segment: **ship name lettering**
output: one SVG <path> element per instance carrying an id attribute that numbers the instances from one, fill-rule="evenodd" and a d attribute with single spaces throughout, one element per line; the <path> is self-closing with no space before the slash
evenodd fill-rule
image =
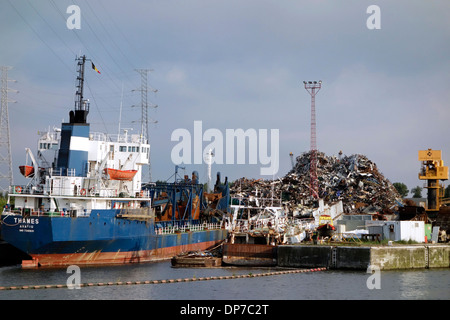
<path id="1" fill-rule="evenodd" d="M 20 224 L 31 224 L 35 225 L 39 224 L 39 219 L 33 218 L 14 218 L 15 222 L 15 223 Z"/>

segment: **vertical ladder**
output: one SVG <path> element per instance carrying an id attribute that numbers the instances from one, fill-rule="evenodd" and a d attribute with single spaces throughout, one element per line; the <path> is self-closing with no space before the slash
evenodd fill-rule
<path id="1" fill-rule="evenodd" d="M 336 269 L 337 267 L 337 247 L 333 247 L 332 249 L 331 256 L 331 265 L 330 263 L 331 268 Z"/>

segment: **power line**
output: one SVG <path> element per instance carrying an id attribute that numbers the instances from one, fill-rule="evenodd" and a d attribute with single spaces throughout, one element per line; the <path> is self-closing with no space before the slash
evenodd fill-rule
<path id="1" fill-rule="evenodd" d="M 92 33 L 98 41 L 98 42 L 103 48 L 112 61 L 122 73 L 123 75 L 127 75 L 126 74 L 122 69 L 121 65 L 118 63 L 117 62 L 113 56 L 107 48 L 103 42 L 103 40 L 97 34 L 94 29 L 91 25 L 88 19 L 85 18 L 84 21 L 87 25 L 89 29 L 90 29 Z M 122 87 L 120 86 L 116 83 L 115 84 L 119 90 Z M 131 80 L 129 79 L 128 79 L 129 81 Z"/>
<path id="2" fill-rule="evenodd" d="M 7 0 L 10 5 L 19 16 L 28 26 L 36 35 L 52 52 L 60 61 L 69 71 L 69 72 L 73 73 L 73 71 L 61 58 L 53 49 L 41 36 L 28 22 L 16 8 L 11 2 L 10 0 Z"/>
<path id="3" fill-rule="evenodd" d="M 74 29 L 73 28 L 72 32 L 79 41 L 82 46 L 89 56 L 90 57 L 96 61 L 102 61 L 101 67 L 102 71 L 102 74 L 106 76 L 116 88 L 114 89 L 120 89 L 120 87 L 116 82 L 111 76 L 114 72 L 112 72 L 104 61 L 104 59 L 99 59 L 90 49 L 85 42 L 80 36 L 78 31 Z M 65 24 L 66 21 L 66 17 L 65 15 L 56 4 L 53 0 L 49 0 L 53 7 L 61 17 L 63 20 Z M 96 36 L 94 32 L 91 27 L 91 29 L 92 33 Z M 115 90 L 111 87 L 109 88 L 113 91 Z M 104 82 L 101 82 L 105 85 L 108 85 Z M 85 18 L 84 21 L 88 21 Z"/>
<path id="4" fill-rule="evenodd" d="M 131 67 L 131 68 L 135 67 L 133 65 L 128 58 L 128 56 L 124 54 L 120 46 L 115 42 L 114 37 L 111 36 L 107 29 L 102 22 L 103 19 L 100 19 L 89 3 L 89 1 L 86 1 L 86 4 L 90 10 L 96 18 L 96 20 L 102 27 L 106 34 L 117 49 L 120 52 Z"/>
<path id="5" fill-rule="evenodd" d="M 39 12 L 32 4 L 30 1 L 31 0 L 27 0 L 29 5 L 30 5 L 39 17 L 43 20 L 56 36 L 65 46 L 73 55 L 77 55 L 76 54 L 66 43 L 56 32 L 54 29 L 47 21 Z"/>
<path id="6" fill-rule="evenodd" d="M 104 59 L 100 59 L 92 52 L 92 48 L 88 46 L 87 42 L 81 36 L 84 34 L 78 30 L 72 29 L 72 33 L 78 40 L 92 59 L 96 61 L 102 61 L 98 65 L 102 71 L 102 75 L 106 76 L 110 81 L 113 87 L 112 88 L 107 82 L 103 81 L 99 82 L 109 88 L 109 92 L 116 92 L 119 87 L 116 80 L 117 76 L 113 70 L 111 70 Z M 86 22 L 87 27 L 95 37 L 111 59 L 111 60 L 118 68 L 125 77 L 131 82 L 129 79 L 129 74 L 127 74 L 122 70 L 120 65 L 114 60 L 114 58 L 101 39 L 95 30 L 95 26 L 90 23 L 88 15 L 84 14 L 87 12 L 83 10 L 83 26 Z M 111 101 L 108 102 L 103 98 L 99 96 L 97 90 L 95 95 L 88 83 L 87 86 L 94 102 L 94 104 L 100 116 L 101 121 L 106 129 L 106 123 L 103 118 L 97 100 L 99 100 L 107 106 L 109 113 L 111 110 Z M 66 17 L 64 13 L 57 5 L 54 0 L 49 0 L 54 9 L 60 16 L 65 23 Z M 86 4 L 95 17 L 95 21 L 100 21 L 100 19 L 93 8 L 87 2 Z M 112 37 L 108 34 L 105 26 L 102 23 L 101 25 L 110 39 Z M 107 97 L 111 99 L 114 96 L 108 93 Z M 111 77 L 115 74 L 115 78 Z"/>
<path id="7" fill-rule="evenodd" d="M 122 29 L 118 27 L 114 20 L 109 13 L 107 9 L 103 4 L 102 1 L 98 0 L 98 2 L 102 8 L 102 12 L 105 12 L 116 29 L 117 33 L 121 35 L 127 43 L 130 48 L 132 48 L 132 52 L 135 54 L 137 54 L 137 58 L 141 61 L 143 61 L 142 57 L 139 54 L 140 50 L 137 49 L 134 45 L 128 38 L 124 33 Z"/>

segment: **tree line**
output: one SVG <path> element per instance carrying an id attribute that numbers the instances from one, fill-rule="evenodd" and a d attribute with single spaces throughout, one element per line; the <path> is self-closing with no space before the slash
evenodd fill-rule
<path id="1" fill-rule="evenodd" d="M 404 198 L 408 195 L 410 191 L 409 191 L 407 186 L 403 183 L 399 182 L 394 182 L 393 185 L 401 196 Z M 411 189 L 412 197 L 413 198 L 423 198 L 422 194 L 423 188 L 419 186 L 417 186 Z M 450 185 L 445 188 L 444 197 L 445 198 L 450 198 Z"/>

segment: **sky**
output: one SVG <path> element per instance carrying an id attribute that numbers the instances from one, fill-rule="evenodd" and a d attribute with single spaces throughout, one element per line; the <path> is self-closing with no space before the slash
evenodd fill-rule
<path id="1" fill-rule="evenodd" d="M 172 139 L 173 133 L 182 130 L 191 134 L 191 146 L 199 142 L 202 150 L 211 143 L 201 136 L 210 129 L 223 136 L 222 150 L 218 147 L 214 154 L 226 153 L 226 130 L 254 130 L 259 143 L 266 141 L 260 130 L 267 130 L 269 137 L 277 130 L 279 138 L 266 145 L 274 162 L 276 157 L 270 153 L 272 146 L 279 160 L 278 171 L 270 176 L 260 174 L 265 166 L 259 145 L 256 163 L 250 163 L 250 142 L 245 145 L 246 158 L 243 164 L 237 164 L 237 157 L 212 166 L 213 177 L 219 171 L 231 181 L 242 177 L 270 179 L 285 176 L 291 168 L 290 151 L 296 157 L 310 150 L 311 97 L 302 84 L 304 80 L 322 80 L 322 86 L 316 97 L 317 149 L 329 156 L 337 155 L 341 149 L 345 155 L 362 154 L 375 163 L 384 176 L 392 182 L 403 182 L 411 189 L 425 184 L 417 178 L 420 167 L 418 150 L 441 149 L 445 166 L 450 164 L 450 1 L 437 1 L 291 0 L 157 0 L 151 1 L 81 0 L 1 0 L 0 7 L 0 65 L 13 67 L 8 71 L 9 87 L 8 99 L 16 101 L 8 104 L 14 184 L 26 183 L 17 167 L 25 163 L 25 147 L 36 152 L 38 131 L 59 126 L 74 106 L 76 77 L 76 56 L 86 55 L 102 73 L 87 68 L 85 94 L 91 105 L 88 119 L 92 131 L 114 134 L 125 128 L 136 134 L 140 132 L 141 110 L 141 76 L 135 69 L 148 69 L 148 114 L 152 181 L 171 179 L 176 169 L 172 152 L 181 141 Z M 201 181 L 206 181 L 207 167 L 205 163 L 195 164 L 181 164 L 180 175 L 198 171 Z M 73 22 L 73 11 L 66 12 L 71 4 L 79 7 L 80 29 L 70 29 L 66 21 Z M 195 134 L 195 123 L 201 123 L 200 135 Z M 367 8 L 378 5 L 379 14 Z"/>

